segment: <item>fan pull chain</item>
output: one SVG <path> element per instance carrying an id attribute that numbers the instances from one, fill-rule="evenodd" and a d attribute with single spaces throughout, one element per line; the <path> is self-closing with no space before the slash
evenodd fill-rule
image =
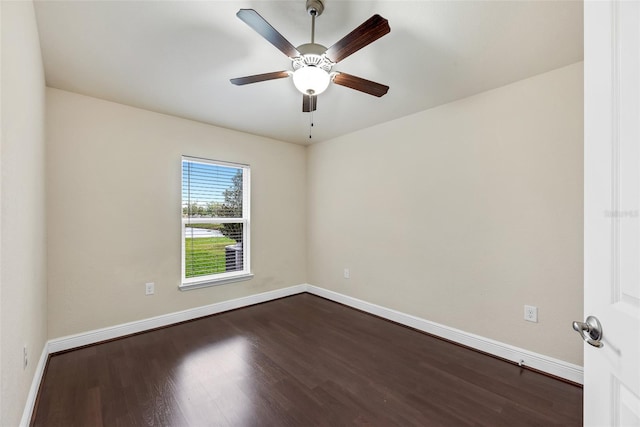
<path id="1" fill-rule="evenodd" d="M 313 111 L 311 111 L 310 113 L 310 117 L 309 134 L 309 139 L 312 139 L 312 129 L 314 125 L 313 118 Z"/>

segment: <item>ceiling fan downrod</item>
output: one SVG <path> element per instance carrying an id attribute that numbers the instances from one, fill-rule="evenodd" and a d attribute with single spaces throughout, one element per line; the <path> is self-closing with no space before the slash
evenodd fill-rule
<path id="1" fill-rule="evenodd" d="M 307 0 L 306 5 L 307 12 L 311 15 L 312 19 L 311 38 L 311 44 L 315 44 L 315 21 L 316 17 L 320 16 L 324 10 L 324 4 L 323 0 Z"/>

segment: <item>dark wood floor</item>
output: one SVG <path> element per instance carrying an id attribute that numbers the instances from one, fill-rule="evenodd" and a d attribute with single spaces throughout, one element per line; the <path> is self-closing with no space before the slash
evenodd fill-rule
<path id="1" fill-rule="evenodd" d="M 302 294 L 86 348 L 51 356 L 31 424 L 38 426 L 329 426 L 354 425 L 389 426 L 582 426 L 582 388 L 571 385 L 308 294 Z"/>

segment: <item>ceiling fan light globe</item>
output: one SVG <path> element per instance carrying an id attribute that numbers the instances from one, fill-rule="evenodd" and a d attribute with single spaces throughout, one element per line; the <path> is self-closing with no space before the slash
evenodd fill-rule
<path id="1" fill-rule="evenodd" d="M 305 95 L 313 95 L 315 96 L 320 94 L 326 90 L 330 82 L 330 75 L 324 70 L 314 66 L 305 66 L 296 70 L 293 74 L 293 81 L 296 88 Z"/>

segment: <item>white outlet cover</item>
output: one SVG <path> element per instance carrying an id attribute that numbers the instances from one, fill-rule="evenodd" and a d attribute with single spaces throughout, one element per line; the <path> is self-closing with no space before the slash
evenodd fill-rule
<path id="1" fill-rule="evenodd" d="M 145 284 L 145 294 L 148 295 L 153 295 L 155 290 L 155 284 L 152 282 Z"/>
<path id="2" fill-rule="evenodd" d="M 535 306 L 525 305 L 524 308 L 524 320 L 537 323 L 538 319 L 538 308 Z"/>

